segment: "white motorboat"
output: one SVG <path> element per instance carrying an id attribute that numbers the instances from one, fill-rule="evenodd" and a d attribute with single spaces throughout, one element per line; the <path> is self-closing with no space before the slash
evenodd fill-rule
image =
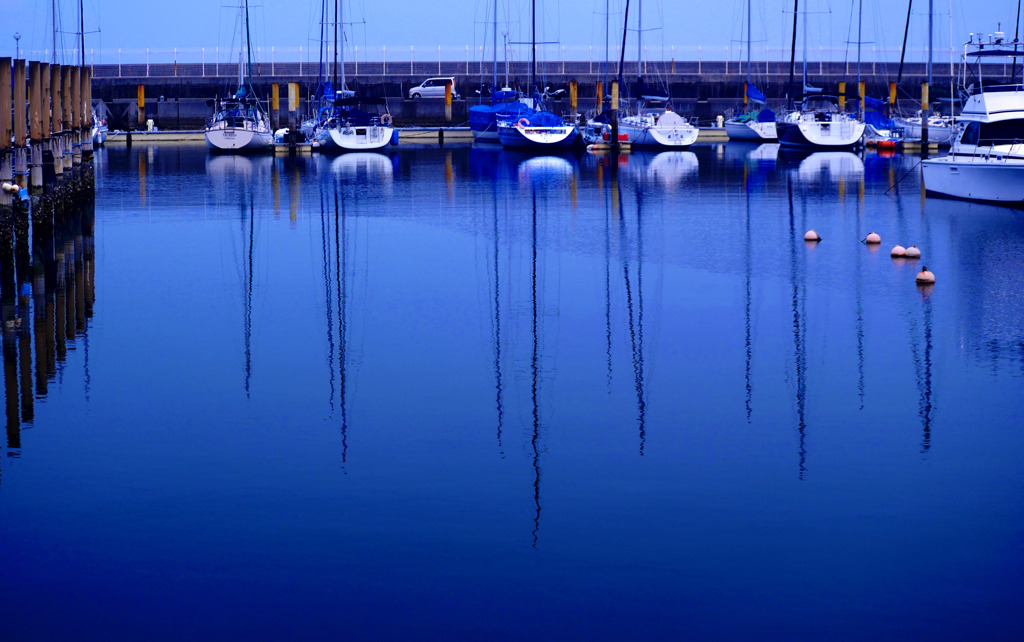
<path id="1" fill-rule="evenodd" d="M 924 184 L 928 193 L 963 199 L 1024 204 L 1024 84 L 984 86 L 981 61 L 986 58 L 1019 56 L 1022 43 L 1005 41 L 997 34 L 986 42 L 972 40 L 966 47 L 967 57 L 978 60 L 977 86 L 965 103 L 959 118 L 961 131 L 947 156 L 924 160 L 921 164 Z"/>

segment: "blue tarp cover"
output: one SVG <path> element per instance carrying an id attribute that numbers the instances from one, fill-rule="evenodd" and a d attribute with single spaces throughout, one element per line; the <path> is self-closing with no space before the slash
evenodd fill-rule
<path id="1" fill-rule="evenodd" d="M 540 111 L 528 115 L 527 117 L 531 126 L 540 127 L 551 127 L 562 126 L 564 123 L 563 118 L 547 111 Z"/>
<path id="2" fill-rule="evenodd" d="M 895 124 L 892 120 L 888 118 L 882 113 L 878 111 L 869 111 L 864 112 L 864 122 L 879 130 L 891 129 L 895 128 Z"/>
<path id="3" fill-rule="evenodd" d="M 747 97 L 751 100 L 762 103 L 766 103 L 766 98 L 764 94 L 757 89 L 752 83 L 746 83 Z"/>
<path id="4" fill-rule="evenodd" d="M 869 109 L 880 111 L 885 110 L 887 103 L 877 99 L 865 95 L 865 106 Z"/>
<path id="5" fill-rule="evenodd" d="M 774 112 L 770 109 L 765 108 L 758 112 L 757 117 L 757 122 L 775 122 L 776 116 Z"/>

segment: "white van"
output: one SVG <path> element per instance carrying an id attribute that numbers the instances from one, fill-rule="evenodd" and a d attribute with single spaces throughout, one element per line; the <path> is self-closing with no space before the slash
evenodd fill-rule
<path id="1" fill-rule="evenodd" d="M 430 98 L 444 98 L 445 94 L 445 87 L 446 83 L 450 83 L 452 87 L 452 98 L 458 98 L 455 88 L 455 77 L 433 77 L 425 80 L 418 86 L 411 88 L 408 93 L 409 99 Z"/>

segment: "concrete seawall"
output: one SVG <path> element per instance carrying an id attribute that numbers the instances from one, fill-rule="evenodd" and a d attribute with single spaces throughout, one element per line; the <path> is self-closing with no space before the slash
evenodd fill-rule
<path id="1" fill-rule="evenodd" d="M 146 114 L 161 128 L 189 129 L 202 127 L 212 111 L 205 101 L 235 91 L 237 83 L 236 64 L 163 64 L 95 65 L 93 84 L 94 96 L 112 105 L 113 127 L 125 126 L 129 118 L 138 127 L 137 111 L 130 106 L 136 104 L 139 86 L 143 86 Z M 444 102 L 436 99 L 414 101 L 406 99 L 408 90 L 430 76 L 455 76 L 456 90 L 464 99 L 452 102 L 452 124 L 464 123 L 468 118 L 468 108 L 479 101 L 475 91 L 482 83 L 490 85 L 491 71 L 488 64 L 457 62 L 427 63 L 378 63 L 346 63 L 345 70 L 349 87 L 362 95 L 387 98 L 390 111 L 399 123 L 430 125 L 444 123 Z M 745 64 L 734 62 L 647 62 L 643 69 L 649 84 L 668 88 L 678 111 L 706 122 L 741 106 L 742 84 L 748 74 Z M 582 111 L 593 109 L 596 101 L 596 83 L 604 78 L 602 63 L 566 62 L 538 64 L 538 83 L 553 89 L 563 87 L 571 80 L 579 81 L 579 104 Z M 300 83 L 302 102 L 299 113 L 304 113 L 305 97 L 316 88 L 316 64 L 282 63 L 259 65 L 253 83 L 259 96 L 269 98 L 272 84 Z M 784 104 L 789 77 L 789 63 L 759 63 L 750 65 L 753 79 L 774 107 Z M 846 82 L 848 95 L 856 93 L 856 66 L 851 63 L 812 63 L 808 68 L 810 84 L 835 93 L 840 82 Z M 888 94 L 888 81 L 897 79 L 897 63 L 862 65 L 862 79 L 866 81 L 868 95 L 884 99 Z M 914 110 L 926 72 L 925 64 L 912 63 L 905 66 L 898 96 L 905 109 Z M 947 110 L 950 93 L 949 67 L 945 66 L 935 72 L 930 96 Z M 510 69 L 509 85 L 523 87 L 529 83 L 529 65 L 515 62 Z M 626 66 L 624 76 L 630 93 L 636 93 L 636 63 Z M 555 102 L 555 110 L 569 111 L 568 100 Z M 795 83 L 800 84 L 801 67 L 797 65 Z"/>

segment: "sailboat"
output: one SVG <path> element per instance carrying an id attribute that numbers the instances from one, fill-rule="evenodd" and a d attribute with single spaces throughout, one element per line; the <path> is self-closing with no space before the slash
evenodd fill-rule
<path id="1" fill-rule="evenodd" d="M 474 141 L 499 143 L 498 130 L 498 114 L 505 114 L 504 119 L 510 120 L 525 116 L 530 110 L 528 106 L 518 100 L 518 93 L 508 88 L 498 89 L 497 58 L 497 10 L 498 0 L 494 0 L 493 7 L 492 35 L 493 39 L 493 76 L 490 95 L 490 105 L 479 104 L 469 108 L 469 124 Z"/>
<path id="2" fill-rule="evenodd" d="M 839 108 L 838 97 L 823 94 L 820 89 L 811 87 L 807 81 L 807 21 L 806 16 L 803 22 L 803 95 L 800 109 L 777 121 L 776 126 L 780 143 L 784 147 L 810 149 L 849 149 L 859 145 L 864 134 L 865 126 L 863 122 Z"/>
<path id="3" fill-rule="evenodd" d="M 778 140 L 774 111 L 765 107 L 728 119 L 725 123 L 725 129 L 730 139 L 751 140 L 764 142 Z M 767 99 L 751 82 L 751 43 L 752 39 L 751 24 L 751 0 L 747 0 L 747 59 L 746 64 L 747 72 L 744 87 L 744 108 L 751 101 L 763 106 Z"/>
<path id="4" fill-rule="evenodd" d="M 335 16 L 334 35 L 335 45 L 334 94 L 330 114 L 325 121 L 314 130 L 314 138 L 322 151 L 370 151 L 384 148 L 392 141 L 394 134 L 391 117 L 384 99 L 359 97 L 352 91 L 345 89 L 344 46 L 338 47 L 339 16 L 343 16 L 343 4 L 335 0 Z M 384 108 L 384 113 L 370 113 L 361 108 L 371 105 Z M 340 53 L 340 84 L 337 77 L 339 68 L 338 57 Z"/>
<path id="5" fill-rule="evenodd" d="M 216 105 L 217 109 L 210 125 L 206 128 L 205 137 L 208 148 L 214 151 L 233 152 L 260 151 L 267 150 L 272 142 L 273 134 L 270 128 L 268 117 L 252 87 L 249 71 L 251 67 L 251 48 L 249 44 L 249 29 L 248 0 L 244 0 L 240 7 L 240 31 L 241 41 L 239 54 L 238 75 L 239 88 L 232 97 L 210 102 L 210 106 Z M 246 63 L 243 67 L 243 58 Z"/>
<path id="6" fill-rule="evenodd" d="M 542 109 L 542 97 L 536 90 L 536 0 L 531 1 L 531 60 L 530 89 L 533 95 L 528 105 L 529 110 L 522 110 L 517 107 L 511 107 L 516 103 L 508 103 L 509 107 L 496 115 L 498 139 L 505 148 L 527 149 L 551 149 L 566 148 L 575 144 L 580 136 L 576 125 L 549 111 Z"/>
<path id="7" fill-rule="evenodd" d="M 647 87 L 641 75 L 642 54 L 642 2 L 638 7 L 637 30 L 638 34 L 637 83 L 637 100 L 635 113 L 621 117 L 618 124 L 619 132 L 632 147 L 643 148 L 669 148 L 680 149 L 688 147 L 696 142 L 700 130 L 676 112 L 672 111 L 669 96 L 646 93 Z M 625 12 L 622 56 L 620 56 L 619 75 L 620 87 L 622 84 L 622 59 L 624 55 L 626 25 L 628 21 L 629 2 L 627 0 Z"/>
<path id="8" fill-rule="evenodd" d="M 919 140 L 923 138 L 926 122 L 928 142 L 948 146 L 953 143 L 957 130 L 956 122 L 950 117 L 932 113 L 925 117 L 919 109 L 914 117 L 896 117 L 894 120 L 898 127 L 902 128 L 907 138 Z M 932 79 L 932 22 L 933 14 L 931 1 L 929 2 L 928 39 L 928 82 L 930 88 Z M 912 1 L 908 3 L 907 26 L 905 30 L 909 30 Z M 900 78 L 902 75 L 902 52 L 901 54 Z M 951 62 L 950 77 L 954 76 Z M 951 80 L 950 92 L 952 98 L 953 92 Z M 904 53 L 906 48 L 906 36 L 903 47 Z M 952 7 L 950 7 L 950 16 L 952 21 Z M 952 31 L 949 38 L 952 42 Z"/>

